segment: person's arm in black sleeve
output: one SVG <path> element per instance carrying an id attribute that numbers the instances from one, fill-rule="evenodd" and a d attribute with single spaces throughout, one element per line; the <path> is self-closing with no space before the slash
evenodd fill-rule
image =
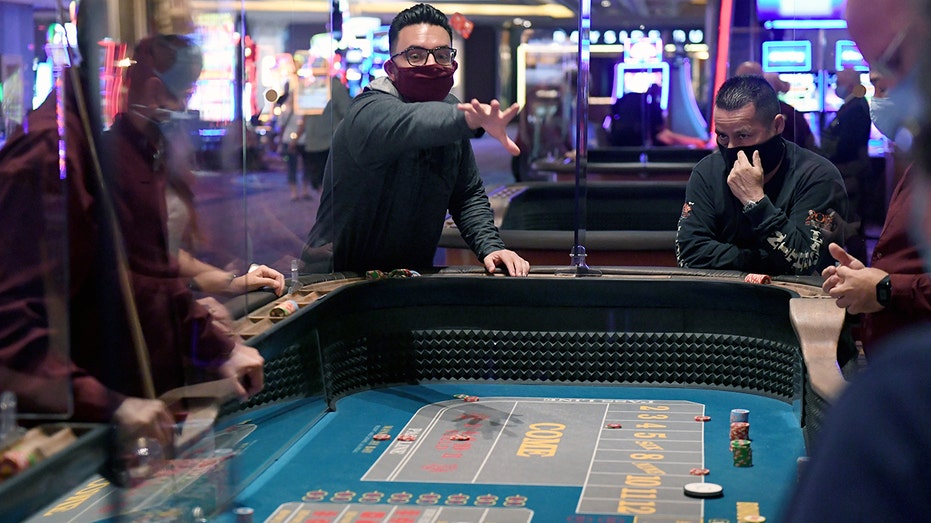
<path id="1" fill-rule="evenodd" d="M 430 148 L 449 144 L 462 139 L 468 139 L 476 136 L 476 131 L 469 128 L 464 117 L 454 104 L 443 102 L 430 102 L 408 103 L 389 93 L 379 92 L 367 92 L 359 95 L 346 118 L 355 132 L 351 138 L 354 150 L 366 152 L 366 161 L 389 163 L 405 150 Z"/>
<path id="2" fill-rule="evenodd" d="M 456 186 L 449 205 L 449 211 L 463 238 L 481 262 L 488 254 L 505 248 L 505 243 L 501 240 L 498 230 L 494 224 L 494 216 L 474 159 L 474 155 L 470 144 L 466 141 L 463 146 L 463 154 Z"/>
<path id="3" fill-rule="evenodd" d="M 742 249 L 732 243 L 721 241 L 716 225 L 717 203 L 723 204 L 721 191 L 727 191 L 723 198 L 731 198 L 729 189 L 723 186 L 724 180 L 722 175 L 720 182 L 721 186 L 715 186 L 712 177 L 702 174 L 709 171 L 724 170 L 719 156 L 715 155 L 700 162 L 693 171 L 687 184 L 686 199 L 678 224 L 676 242 L 677 263 L 681 267 L 695 268 L 744 270 L 758 260 L 758 254 L 751 249 Z"/>

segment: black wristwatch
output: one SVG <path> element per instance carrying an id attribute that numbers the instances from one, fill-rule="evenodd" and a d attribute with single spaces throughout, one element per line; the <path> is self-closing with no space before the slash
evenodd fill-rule
<path id="1" fill-rule="evenodd" d="M 876 284 L 876 299 L 879 304 L 884 307 L 888 306 L 891 300 L 892 294 L 892 290 L 890 277 L 888 274 Z"/>

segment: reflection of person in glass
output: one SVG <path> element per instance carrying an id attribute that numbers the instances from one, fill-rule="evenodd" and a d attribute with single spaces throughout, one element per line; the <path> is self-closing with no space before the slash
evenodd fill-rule
<path id="1" fill-rule="evenodd" d="M 483 131 L 501 142 L 512 155 L 519 153 L 517 145 L 507 136 L 506 126 L 518 111 L 516 104 L 502 111 L 496 99 L 487 105 L 476 100 L 460 104 L 450 93 L 456 68 L 456 50 L 452 48 L 452 30 L 445 15 L 431 6 L 419 3 L 395 16 L 389 31 L 389 45 L 393 56 L 383 65 L 388 76 L 373 80 L 353 102 L 341 126 L 336 130 L 324 178 L 324 189 L 317 217 L 304 250 L 305 271 L 330 270 L 329 260 L 318 256 L 332 241 L 332 270 L 361 272 L 374 269 L 431 268 L 448 211 L 466 242 L 489 272 L 501 265 L 510 275 L 527 275 L 530 264 L 504 245 L 497 230 L 469 140 Z"/>
<path id="2" fill-rule="evenodd" d="M 679 264 L 684 267 L 736 270 L 774 275 L 785 274 L 809 274 L 824 267 L 829 261 L 825 231 L 832 231 L 832 210 L 844 219 L 847 211 L 847 199 L 842 179 L 836 168 L 824 158 L 783 139 L 781 135 L 785 124 L 775 91 L 764 78 L 756 76 L 738 76 L 729 79 L 722 85 L 715 99 L 714 119 L 718 150 L 700 161 L 692 171 L 686 190 L 686 200 L 678 226 L 676 251 Z"/>
<path id="3" fill-rule="evenodd" d="M 160 35 L 141 40 L 133 54 L 134 62 L 127 71 L 127 105 L 104 136 L 101 144 L 103 172 L 113 204 L 115 223 L 109 220 L 89 152 L 93 148 L 77 111 L 78 99 L 69 88 L 66 98 L 66 160 L 67 230 L 70 252 L 67 260 L 49 260 L 40 249 L 38 239 L 54 229 L 39 209 L 58 189 L 58 131 L 54 93 L 29 118 L 28 132 L 15 135 L 0 154 L 0 218 L 22 224 L 4 236 L 0 268 L 0 323 L 0 381 L 19 395 L 19 405 L 30 411 L 73 412 L 73 421 L 115 421 L 129 441 L 144 435 L 165 444 L 171 442 L 174 419 L 164 403 L 151 397 L 191 382 L 222 377 L 243 378 L 236 391 L 243 398 L 263 388 L 262 359 L 255 349 L 236 342 L 194 298 L 180 277 L 177 260 L 168 253 L 165 194 L 167 157 L 166 134 L 173 113 L 184 109 L 201 64 L 199 49 L 185 37 Z M 70 288 L 64 290 L 69 319 L 71 362 L 50 351 L 49 315 L 58 308 L 45 295 L 43 282 L 51 271 L 67 271 Z M 138 362 L 133 347 L 143 347 L 149 359 L 153 391 L 146 386 L 146 366 Z M 70 380 L 74 403 L 66 395 L 54 397 L 52 382 Z M 121 230 L 126 257 L 125 266 L 114 253 L 112 236 Z M 120 290 L 122 280 L 130 286 L 135 315 Z M 22 221 L 23 209 L 30 209 L 34 219 Z"/>

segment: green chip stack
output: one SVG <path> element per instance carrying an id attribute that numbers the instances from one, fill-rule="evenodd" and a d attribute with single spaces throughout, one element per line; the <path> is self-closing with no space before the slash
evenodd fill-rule
<path id="1" fill-rule="evenodd" d="M 752 467 L 752 452 L 750 440 L 742 439 L 736 439 L 731 441 L 731 450 L 733 454 L 733 462 L 736 467 Z"/>

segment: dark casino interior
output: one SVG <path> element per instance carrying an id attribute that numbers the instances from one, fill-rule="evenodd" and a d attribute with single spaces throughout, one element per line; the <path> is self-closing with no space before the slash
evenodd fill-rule
<path id="1" fill-rule="evenodd" d="M 455 68 L 450 93 L 459 100 L 520 107 L 503 128 L 521 151 L 510 155 L 492 131 L 475 132 L 455 142 L 474 158 L 489 233 L 531 266 L 527 277 L 512 277 L 506 264 L 489 273 L 458 200 L 432 228 L 438 238 L 431 266 L 341 266 L 332 241 L 320 247 L 308 238 L 370 203 L 345 196 L 370 190 L 414 195 L 447 181 L 339 179 L 337 139 L 365 144 L 334 111 L 343 97 L 352 116 L 360 97 L 401 81 L 397 61 L 417 56 L 390 44 L 394 16 L 416 3 L 360 0 L 0 0 L 0 210 L 8 223 L 0 248 L 0 481 L 0 520 L 36 523 L 111 521 L 506 522 L 634 523 L 786 521 L 791 498 L 833 404 L 868 364 L 861 337 L 868 327 L 822 289 L 822 263 L 784 271 L 687 263 L 681 223 L 697 211 L 692 180 L 726 157 L 729 109 L 716 107 L 715 95 L 746 66 L 779 98 L 783 147 L 834 175 L 846 208 L 808 210 L 816 256 L 834 241 L 859 261 L 875 260 L 893 193 L 910 160 L 868 117 L 842 157 L 838 127 L 852 102 L 881 100 L 883 88 L 848 29 L 844 0 L 444 0 L 430 3 L 448 17 Z M 378 206 L 371 227 L 342 234 L 362 239 L 400 227 L 399 197 Z M 384 169 L 383 153 L 362 148 L 351 153 L 360 171 Z M 728 203 L 746 215 L 777 199 L 768 189 L 764 199 Z M 321 147 L 311 146 L 311 130 L 325 125 Z M 429 50 L 438 66 L 445 46 Z"/>

